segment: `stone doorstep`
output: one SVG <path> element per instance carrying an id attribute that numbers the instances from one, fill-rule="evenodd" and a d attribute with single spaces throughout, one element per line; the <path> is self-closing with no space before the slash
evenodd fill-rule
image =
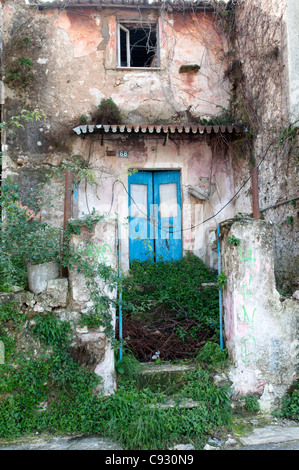
<path id="1" fill-rule="evenodd" d="M 176 400 L 172 398 L 170 398 L 165 401 L 165 403 L 161 403 L 153 404 L 149 405 L 149 408 L 156 408 L 167 409 L 176 407 L 187 409 L 198 407 L 201 405 L 201 402 L 197 402 L 191 399 L 187 398 L 181 398 Z"/>
<path id="2" fill-rule="evenodd" d="M 178 388 L 184 377 L 184 374 L 195 369 L 195 366 L 191 364 L 173 364 L 168 362 L 164 362 L 160 364 L 152 363 L 141 363 L 141 370 L 139 374 L 139 384 L 147 385 L 155 388 L 158 387 L 163 389 L 171 387 Z"/>
<path id="3" fill-rule="evenodd" d="M 195 369 L 195 365 L 191 364 L 175 364 L 167 362 L 163 362 L 162 364 L 150 363 L 141 363 L 143 370 L 139 373 L 144 377 L 149 377 L 154 380 L 155 376 L 159 377 L 167 375 L 170 379 L 171 376 L 175 377 L 183 375 L 186 372 L 191 371 Z M 157 408 L 166 409 L 173 408 L 177 406 L 180 408 L 192 408 L 200 406 L 200 403 L 188 398 L 175 398 L 175 395 L 174 398 L 168 398 L 164 403 L 160 403 L 154 404 L 149 405 L 150 408 Z"/>
<path id="4" fill-rule="evenodd" d="M 163 362 L 162 364 L 150 363 L 140 363 L 143 369 L 139 372 L 143 375 L 151 374 L 168 373 L 184 372 L 188 371 L 193 370 L 195 369 L 195 365 L 191 364 L 174 364 L 167 362 Z"/>

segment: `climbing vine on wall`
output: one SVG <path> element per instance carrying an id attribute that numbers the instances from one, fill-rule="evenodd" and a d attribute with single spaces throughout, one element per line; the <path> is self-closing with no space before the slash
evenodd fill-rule
<path id="1" fill-rule="evenodd" d="M 219 311 L 217 275 L 205 265 L 203 261 L 194 255 L 188 255 L 177 261 L 161 261 L 157 263 L 133 261 L 128 275 L 123 282 L 123 300 L 127 303 L 123 306 L 124 316 L 124 335 L 127 346 L 139 360 L 147 362 L 158 357 L 163 360 L 191 358 L 196 356 L 198 352 L 208 340 L 219 342 Z"/>
<path id="2" fill-rule="evenodd" d="M 6 66 L 4 70 L 4 83 L 9 87 L 22 94 L 33 85 L 35 71 L 35 67 L 32 58 L 32 52 L 36 46 L 36 42 L 31 39 L 30 37 L 20 32 L 14 36 L 9 46 L 4 51 L 5 60 Z"/>

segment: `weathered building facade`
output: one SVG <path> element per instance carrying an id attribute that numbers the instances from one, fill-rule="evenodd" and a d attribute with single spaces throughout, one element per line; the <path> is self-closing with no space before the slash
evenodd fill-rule
<path id="1" fill-rule="evenodd" d="M 87 213 L 89 208 L 112 215 L 117 212 L 124 220 L 128 215 L 128 171 L 134 169 L 150 171 L 177 171 L 181 173 L 179 191 L 183 194 L 179 224 L 183 225 L 183 251 L 190 250 L 207 259 L 213 257 L 209 251 L 209 232 L 215 230 L 215 220 L 199 229 L 202 222 L 214 214 L 233 195 L 232 164 L 228 149 L 223 142 L 240 131 L 237 126 L 221 127 L 199 126 L 200 118 L 210 119 L 228 106 L 229 83 L 224 77 L 223 55 L 226 45 L 225 37 L 217 26 L 217 16 L 212 8 L 201 2 L 195 7 L 143 3 L 136 8 L 133 3 L 126 9 L 122 4 L 99 2 L 68 2 L 64 5 L 43 3 L 41 8 L 24 6 L 29 19 L 23 32 L 24 19 L 16 13 L 22 9 L 20 4 L 5 5 L 5 24 L 11 19 L 13 28 L 20 37 L 32 30 L 41 45 L 34 47 L 34 74 L 26 92 L 27 103 L 38 101 L 38 105 L 47 116 L 43 126 L 40 122 L 31 130 L 30 142 L 23 142 L 19 147 L 13 140 L 6 145 L 14 148 L 5 172 L 19 173 L 21 188 L 28 172 L 35 173 L 38 181 L 40 166 L 58 165 L 66 155 L 64 145 L 68 143 L 67 154 L 80 155 L 95 172 L 99 182 L 97 191 L 91 189 L 85 195 L 85 186 L 80 187 L 76 214 Z M 121 111 L 121 126 L 94 127 L 93 113 L 102 99 L 111 98 Z M 132 47 L 121 36 L 123 28 L 143 34 L 144 45 Z M 6 113 L 19 101 L 18 90 L 6 86 Z M 122 62 L 121 55 L 126 54 L 127 48 L 134 60 L 134 49 L 141 57 L 137 66 Z M 128 232 L 123 237 L 123 253 L 128 252 Z M 54 224 L 62 224 L 63 218 L 57 217 L 58 205 L 55 206 Z M 154 57 L 147 63 L 147 48 L 153 49 Z M 228 206 L 226 215 L 221 214 L 222 219 L 233 214 L 233 210 Z M 29 150 L 35 154 L 34 162 L 25 155 Z M 123 268 L 128 269 L 128 254 L 123 260 Z M 146 46 L 151 34 L 153 46 Z M 192 190 L 193 185 L 199 189 L 197 196 Z M 4 26 L 4 43 L 6 31 Z"/>
<path id="2" fill-rule="evenodd" d="M 238 117 L 246 120 L 253 135 L 250 148 L 245 151 L 249 164 L 258 166 L 259 178 L 259 204 L 262 218 L 274 223 L 275 261 L 275 273 L 277 288 L 282 292 L 291 294 L 298 289 L 298 205 L 295 201 L 298 196 L 298 138 L 297 134 L 299 113 L 298 104 L 298 81 L 296 77 L 298 70 L 298 27 L 298 3 L 291 1 L 260 0 L 252 2 L 237 2 L 235 9 L 234 26 L 229 34 L 232 62 L 228 72 L 232 85 L 234 106 Z M 246 212 L 246 189 L 239 194 L 236 204 L 236 211 Z M 235 181 L 238 186 L 244 181 L 245 175 L 241 167 L 246 167 L 240 164 L 239 172 L 235 171 Z"/>
<path id="3" fill-rule="evenodd" d="M 240 2 L 234 13 L 234 38 L 226 36 L 229 12 L 221 2 L 217 7 L 206 1 L 188 2 L 165 1 L 147 2 L 102 0 L 36 1 L 2 1 L 3 81 L 3 119 L 16 114 L 23 108 L 41 108 L 46 116 L 44 120 L 27 124 L 25 129 L 2 137 L 2 144 L 5 155 L 2 169 L 3 177 L 11 177 L 19 183 L 22 204 L 26 206 L 36 186 L 45 180 L 45 173 L 53 169 L 59 169 L 63 163 L 90 170 L 89 178 L 75 179 L 66 182 L 53 175 L 45 191 L 53 202 L 40 212 L 41 220 L 63 229 L 66 218 L 76 219 L 94 210 L 105 217 L 105 223 L 96 225 L 93 233 L 71 239 L 75 247 L 90 243 L 99 248 L 107 246 L 108 263 L 127 272 L 131 259 L 179 258 L 189 252 L 195 253 L 213 268 L 218 268 L 215 235 L 217 224 L 233 217 L 239 212 L 252 215 L 252 197 L 250 191 L 250 173 L 252 165 L 258 166 L 260 173 L 259 187 L 265 206 L 272 204 L 273 190 L 278 191 L 275 203 L 280 202 L 284 190 L 277 188 L 278 171 L 284 161 L 278 155 L 275 165 L 264 157 L 271 143 L 268 134 L 261 148 L 259 143 L 265 134 L 259 130 L 253 142 L 247 131 L 254 119 L 248 119 L 249 102 L 237 100 L 237 92 L 241 86 L 231 54 L 242 54 L 242 72 L 247 88 L 252 90 L 251 58 L 242 52 L 249 42 L 241 40 L 249 2 Z M 262 393 L 268 381 L 266 367 L 261 369 L 262 379 L 254 380 L 249 372 L 248 386 L 239 385 L 243 350 L 238 349 L 239 330 L 230 326 L 235 323 L 234 295 L 241 286 L 230 277 L 231 265 L 226 261 L 229 280 L 225 301 L 225 330 L 237 372 L 234 380 L 236 393 Z M 77 328 L 77 343 L 89 343 L 97 359 L 93 369 L 105 379 L 106 393 L 114 389 L 114 365 L 113 352 L 103 332 Z M 91 300 L 82 275 L 71 271 L 67 302 L 52 308 L 62 307 L 61 315 L 75 317 L 88 309 Z M 285 87 L 274 83 L 265 98 L 255 109 L 269 115 L 269 121 L 259 115 L 256 120 L 267 127 L 272 118 L 273 107 L 277 109 L 278 121 L 283 114 L 283 129 L 289 125 L 287 97 L 282 92 Z M 290 193 L 283 199 L 295 200 L 295 166 L 289 164 Z M 116 105 L 118 114 L 105 114 L 101 106 L 104 100 Z M 294 325 L 297 302 L 291 299 L 288 325 Z M 295 364 L 294 360 L 284 379 L 288 385 L 293 381 Z M 37 297 L 32 306 L 37 313 L 46 307 Z M 293 215 L 291 244 L 296 238 L 297 223 Z M 277 79 L 273 74 L 273 62 L 264 83 Z M 295 345 L 294 329 L 290 326 L 288 330 L 290 344 Z M 296 92 L 291 88 L 292 113 L 296 112 L 294 102 Z M 280 241 L 277 250 L 284 253 L 288 244 Z M 290 256 L 283 256 L 281 264 L 289 263 Z M 270 102 L 274 95 L 283 105 Z M 278 60 L 272 48 L 271 60 Z M 258 156 L 265 162 L 261 167 Z M 239 111 L 245 108 L 246 116 Z"/>

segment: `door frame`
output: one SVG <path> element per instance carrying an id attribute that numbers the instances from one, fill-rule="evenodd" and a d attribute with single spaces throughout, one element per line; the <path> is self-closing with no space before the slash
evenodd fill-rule
<path id="1" fill-rule="evenodd" d="M 154 203 L 154 174 L 158 173 L 167 172 L 179 172 L 178 182 L 179 184 L 179 189 L 177 202 L 180 207 L 180 215 L 181 237 L 180 257 L 184 256 L 183 255 L 183 215 L 183 202 L 182 179 L 182 168 L 164 168 L 131 168 L 127 171 L 131 172 L 138 171 L 132 174 L 145 173 L 150 173 L 153 177 L 152 181 L 153 185 L 151 193 L 152 194 L 153 202 Z M 131 175 L 129 172 L 128 181 L 128 206 L 128 218 L 129 222 L 128 235 L 128 252 L 129 264 L 131 263 L 130 230 L 130 223 L 133 219 L 130 213 L 131 184 L 129 180 Z M 155 244 L 156 234 L 157 229 L 150 226 L 150 220 L 148 220 L 148 233 L 154 232 L 154 236 L 153 240 L 154 244 L 153 249 L 153 261 L 156 262 L 156 248 Z M 150 204 L 148 200 L 148 217 L 151 217 Z M 159 214 L 157 219 L 161 221 L 160 214 Z"/>

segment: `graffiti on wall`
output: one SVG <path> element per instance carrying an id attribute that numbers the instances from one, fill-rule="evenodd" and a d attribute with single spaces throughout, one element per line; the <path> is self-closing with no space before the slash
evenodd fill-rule
<path id="1" fill-rule="evenodd" d="M 256 358 L 256 350 L 255 327 L 257 310 L 253 300 L 253 280 L 259 264 L 253 256 L 252 250 L 238 250 L 240 258 L 240 262 L 246 263 L 246 273 L 243 281 L 241 285 L 240 299 L 241 315 L 239 328 L 242 332 L 243 336 L 241 342 L 241 359 L 243 363 L 254 363 L 258 362 Z"/>

